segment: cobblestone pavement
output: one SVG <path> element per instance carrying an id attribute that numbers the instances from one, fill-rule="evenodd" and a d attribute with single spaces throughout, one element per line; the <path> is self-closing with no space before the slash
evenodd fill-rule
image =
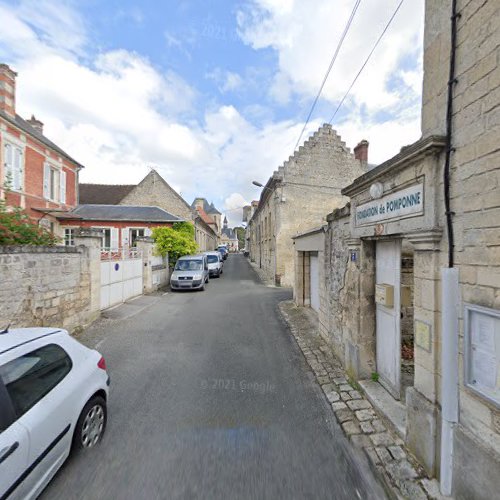
<path id="1" fill-rule="evenodd" d="M 345 434 L 354 446 L 362 449 L 366 454 L 373 469 L 379 474 L 389 491 L 393 493 L 395 498 L 428 499 L 444 499 L 439 493 L 439 485 L 437 481 L 426 478 L 424 471 L 405 449 L 403 441 L 387 427 L 355 382 L 350 382 L 340 363 L 326 343 L 318 333 L 317 316 L 311 309 L 298 307 L 291 301 L 283 301 L 279 306 L 281 312 L 308 363 Z"/>

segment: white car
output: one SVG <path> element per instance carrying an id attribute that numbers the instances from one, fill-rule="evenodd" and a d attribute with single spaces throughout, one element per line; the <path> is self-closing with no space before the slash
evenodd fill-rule
<path id="1" fill-rule="evenodd" d="M 7 330 L 0 333 L 0 499 L 33 499 L 37 497 L 64 462 L 72 450 L 93 448 L 101 439 L 106 426 L 109 379 L 104 358 L 96 351 L 87 348 L 70 336 L 67 331 L 56 328 L 24 328 Z"/>
<path id="2" fill-rule="evenodd" d="M 209 274 L 210 277 L 219 277 L 223 272 L 223 257 L 219 251 L 208 251 L 204 253 L 207 255 Z"/>

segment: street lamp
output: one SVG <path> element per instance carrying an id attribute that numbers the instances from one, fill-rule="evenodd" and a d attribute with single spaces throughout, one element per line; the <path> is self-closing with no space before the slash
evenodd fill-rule
<path id="1" fill-rule="evenodd" d="M 272 192 L 274 192 L 274 190 L 265 186 L 261 183 L 257 181 L 252 181 L 252 184 L 258 187 L 268 190 Z"/>

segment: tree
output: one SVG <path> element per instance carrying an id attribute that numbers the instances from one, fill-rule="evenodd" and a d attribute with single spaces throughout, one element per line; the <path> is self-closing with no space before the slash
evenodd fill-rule
<path id="1" fill-rule="evenodd" d="M 196 243 L 194 240 L 194 227 L 188 223 L 175 223 L 173 227 L 157 227 L 152 229 L 152 237 L 155 242 L 155 249 L 160 255 L 165 256 L 168 252 L 169 259 L 172 264 L 176 262 L 178 258 L 182 256 L 196 253 L 198 248 Z M 187 228 L 186 224 L 191 227 L 192 228 Z"/>
<path id="2" fill-rule="evenodd" d="M 15 207 L 9 210 L 4 199 L 0 199 L 0 245 L 41 245 L 52 246 L 58 243 L 59 239 L 48 230 L 40 226 L 32 219 L 28 215 L 21 207 Z"/>
<path id="3" fill-rule="evenodd" d="M 236 234 L 238 241 L 240 250 L 246 247 L 246 242 L 245 238 L 246 232 L 244 228 L 242 227 L 235 227 L 234 230 Z"/>
<path id="4" fill-rule="evenodd" d="M 194 225 L 188 222 L 182 221 L 184 222 L 177 222 L 173 224 L 172 228 L 180 233 L 185 234 L 192 237 L 194 239 L 195 234 L 195 230 Z"/>

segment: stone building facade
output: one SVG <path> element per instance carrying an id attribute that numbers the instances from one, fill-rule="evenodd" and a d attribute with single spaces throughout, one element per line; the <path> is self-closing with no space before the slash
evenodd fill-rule
<path id="1" fill-rule="evenodd" d="M 456 1 L 458 16 L 452 16 L 452 1 L 427 0 L 424 42 L 424 73 L 421 139 L 382 164 L 359 177 L 341 192 L 351 202 L 329 214 L 324 247 L 324 294 L 320 297 L 319 314 L 320 331 L 375 405 L 394 423 L 394 428 L 431 476 L 451 481 L 451 493 L 458 498 L 495 498 L 500 490 L 500 278 L 500 176 L 498 140 L 500 136 L 500 4 L 493 0 Z M 444 177 L 447 151 L 447 117 L 449 72 L 452 49 L 451 22 L 457 22 L 453 87 L 449 187 L 454 241 L 450 241 L 447 220 Z M 450 263 L 450 247 L 456 276 L 456 299 L 448 308 L 449 292 L 443 293 Z M 457 316 L 457 327 L 450 329 L 442 311 Z M 442 432 L 443 419 L 451 422 L 450 431 Z M 456 410 L 450 410 L 450 401 L 456 401 Z M 451 477 L 443 471 L 448 465 Z M 449 396 L 457 389 L 457 398 Z"/>
<path id="2" fill-rule="evenodd" d="M 250 258 L 278 285 L 292 287 L 294 280 L 294 252 L 290 241 L 293 236 L 313 226 L 321 225 L 328 211 L 345 204 L 347 199 L 341 194 L 341 190 L 367 169 L 367 155 L 368 143 L 364 140 L 358 145 L 354 155 L 346 146 L 337 133 L 329 124 L 325 124 L 310 138 L 273 174 L 263 189 L 259 202 L 248 224 L 250 240 Z"/>

